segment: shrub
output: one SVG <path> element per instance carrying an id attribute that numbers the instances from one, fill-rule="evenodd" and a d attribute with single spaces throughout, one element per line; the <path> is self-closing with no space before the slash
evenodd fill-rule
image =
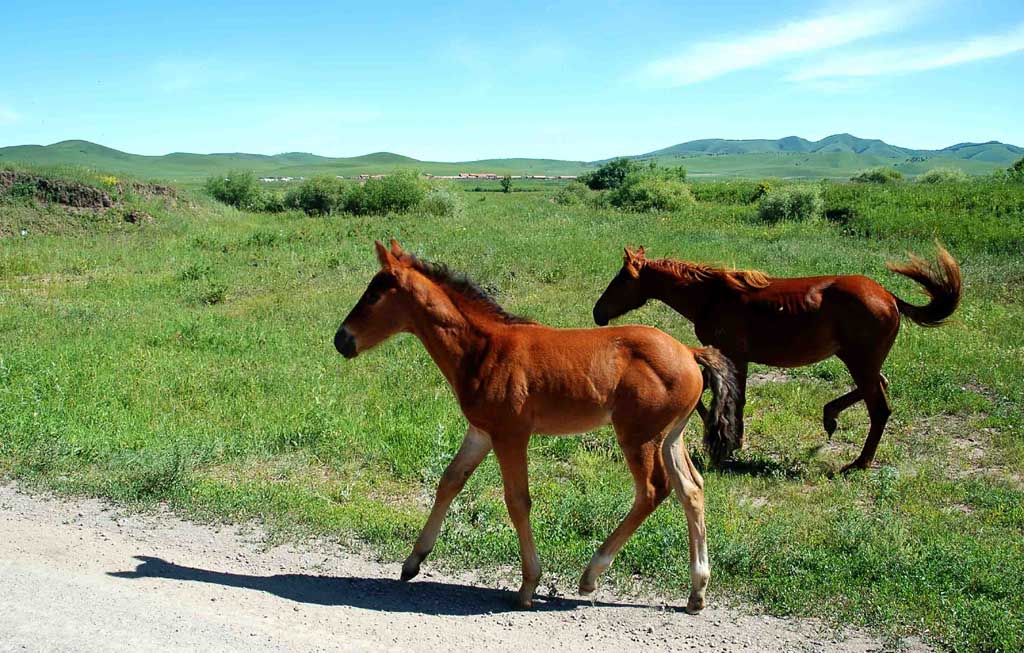
<path id="1" fill-rule="evenodd" d="M 585 203 L 591 198 L 591 191 L 582 183 L 574 182 L 559 188 L 554 194 L 552 200 L 557 204 L 565 206 L 578 205 Z"/>
<path id="2" fill-rule="evenodd" d="M 900 182 L 904 176 L 899 171 L 888 167 L 879 167 L 863 171 L 856 175 L 851 177 L 851 181 L 859 183 L 866 183 L 885 184 Z"/>
<path id="3" fill-rule="evenodd" d="M 263 195 L 259 187 L 255 174 L 250 171 L 231 171 L 225 176 L 210 176 L 205 183 L 205 190 L 218 201 L 245 210 L 262 210 L 264 203 Z"/>
<path id="4" fill-rule="evenodd" d="M 1020 183 L 1024 183 L 1024 156 L 1009 167 L 1006 172 L 1007 178 L 1011 181 Z"/>
<path id="5" fill-rule="evenodd" d="M 420 209 L 424 212 L 431 215 L 439 217 L 451 217 L 459 214 L 462 209 L 462 202 L 461 197 L 457 192 L 447 188 L 432 188 L 426 195 L 420 204 Z"/>
<path id="6" fill-rule="evenodd" d="M 621 186 L 629 175 L 640 172 L 641 167 L 636 161 L 626 158 L 617 158 L 601 166 L 597 169 L 579 176 L 578 181 L 593 190 L 606 190 L 615 189 Z"/>
<path id="7" fill-rule="evenodd" d="M 690 190 L 682 181 L 661 175 L 633 173 L 628 176 L 619 187 L 608 193 L 608 201 L 611 205 L 621 209 L 633 211 L 668 211 L 677 210 L 696 202 Z"/>
<path id="8" fill-rule="evenodd" d="M 345 184 L 339 179 L 330 175 L 318 175 L 306 179 L 297 187 L 289 190 L 284 200 L 284 204 L 291 208 L 300 209 L 308 215 L 329 215 L 342 205 L 345 195 Z"/>
<path id="9" fill-rule="evenodd" d="M 783 220 L 798 221 L 810 220 L 819 217 L 823 214 L 824 203 L 819 189 L 815 187 L 806 186 L 802 187 L 792 187 L 770 191 L 761 198 L 758 203 L 758 217 L 762 222 L 775 223 Z"/>
<path id="10" fill-rule="evenodd" d="M 346 211 L 358 215 L 381 215 L 392 212 L 398 213 L 408 211 L 424 200 L 427 192 L 427 187 L 415 171 L 400 171 L 378 179 L 369 179 L 363 185 L 351 187 L 344 197 L 344 207 Z"/>
<path id="11" fill-rule="evenodd" d="M 969 181 L 969 176 L 961 170 L 953 168 L 935 168 L 924 173 L 917 178 L 917 182 L 928 184 L 960 183 Z"/>
<path id="12" fill-rule="evenodd" d="M 501 179 L 500 183 L 503 193 L 510 193 L 512 190 L 512 180 L 510 175 L 506 175 Z"/>

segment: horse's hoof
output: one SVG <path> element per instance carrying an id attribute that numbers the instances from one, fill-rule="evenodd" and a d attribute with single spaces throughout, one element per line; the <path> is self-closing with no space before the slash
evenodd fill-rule
<path id="1" fill-rule="evenodd" d="M 596 584 L 593 582 L 586 582 L 582 580 L 581 581 L 578 588 L 578 593 L 583 596 L 586 596 L 592 593 L 596 590 Z"/>
<path id="2" fill-rule="evenodd" d="M 831 439 L 838 426 L 837 419 L 824 419 L 823 422 L 823 427 L 826 432 L 829 439 Z"/>
<path id="3" fill-rule="evenodd" d="M 691 596 L 688 601 L 686 608 L 686 611 L 691 614 L 697 614 L 705 608 L 705 599 L 702 597 L 695 597 Z"/>
<path id="4" fill-rule="evenodd" d="M 419 564 L 411 564 L 407 561 L 403 566 L 401 571 L 400 580 L 404 582 L 410 580 L 418 575 L 420 570 Z"/>
<path id="5" fill-rule="evenodd" d="M 853 471 L 861 470 L 865 470 L 869 468 L 871 462 L 865 462 L 858 459 L 843 467 L 840 471 L 841 474 L 847 474 Z"/>
<path id="6" fill-rule="evenodd" d="M 531 610 L 533 607 L 533 601 L 532 597 L 525 599 L 519 596 L 516 600 L 516 607 L 521 610 Z"/>

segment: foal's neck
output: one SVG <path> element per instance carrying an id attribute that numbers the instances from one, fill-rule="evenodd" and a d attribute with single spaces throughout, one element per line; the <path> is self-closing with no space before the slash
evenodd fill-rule
<path id="1" fill-rule="evenodd" d="M 695 323 L 703 317 L 714 299 L 714 292 L 725 290 L 719 288 L 722 284 L 717 284 L 715 279 L 684 278 L 671 270 L 649 266 L 643 267 L 642 274 L 647 297 L 661 301 L 680 313 L 690 321 Z"/>
<path id="2" fill-rule="evenodd" d="M 446 295 L 444 299 L 427 303 L 417 303 L 414 310 L 412 331 L 421 341 L 434 361 L 453 389 L 461 388 L 462 377 L 466 368 L 463 361 L 475 357 L 486 344 L 491 326 L 485 319 L 464 310 Z"/>

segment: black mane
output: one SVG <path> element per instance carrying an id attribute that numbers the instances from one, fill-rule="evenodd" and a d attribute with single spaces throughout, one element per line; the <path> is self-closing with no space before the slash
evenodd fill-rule
<path id="1" fill-rule="evenodd" d="M 490 294 L 465 275 L 451 270 L 447 265 L 420 259 L 410 254 L 405 254 L 410 265 L 419 272 L 444 288 L 452 291 L 483 309 L 487 313 L 496 317 L 507 324 L 537 324 L 533 320 L 507 312 Z"/>

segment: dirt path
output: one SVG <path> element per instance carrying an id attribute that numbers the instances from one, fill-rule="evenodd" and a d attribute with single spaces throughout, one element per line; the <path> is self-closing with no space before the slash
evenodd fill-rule
<path id="1" fill-rule="evenodd" d="M 511 593 L 476 583 L 469 577 L 448 577 L 428 573 L 408 585 L 397 582 L 398 565 L 381 565 L 322 544 L 265 548 L 259 529 L 197 525 L 166 514 L 133 515 L 95 500 L 66 500 L 22 493 L 11 484 L 0 484 L 0 651 L 306 651 L 593 650 L 644 649 L 648 650 L 879 651 L 880 641 L 851 631 L 839 635 L 810 620 L 785 620 L 750 615 L 713 605 L 698 617 L 654 602 L 615 598 L 599 590 L 596 603 L 571 599 L 540 600 L 532 613 L 511 610 Z"/>

